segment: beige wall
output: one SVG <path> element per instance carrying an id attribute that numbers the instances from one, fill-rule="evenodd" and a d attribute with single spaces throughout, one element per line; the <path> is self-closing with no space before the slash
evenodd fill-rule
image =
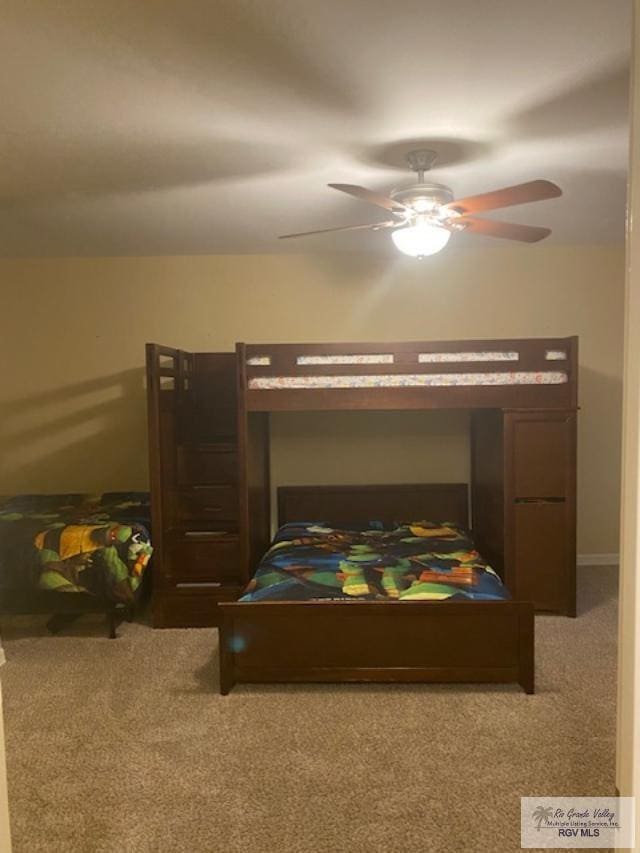
<path id="1" fill-rule="evenodd" d="M 640 195 L 640 0 L 634 0 L 634 39 L 632 77 L 632 130 L 631 134 L 627 260 L 624 373 L 624 410 L 621 555 L 619 605 L 617 764 L 616 783 L 622 796 L 636 796 L 636 851 L 640 851 L 640 697 L 640 632 L 638 623 L 640 611 L 640 585 L 638 581 L 638 569 L 640 565 L 640 336 Z"/>
<path id="2" fill-rule="evenodd" d="M 474 251 L 450 250 L 425 261 L 365 256 L 232 256 L 93 259 L 0 262 L 0 354 L 3 366 L 0 394 L 0 492 L 43 490 L 94 490 L 146 486 L 147 478 L 143 372 L 143 343 L 150 340 L 195 350 L 230 349 L 236 341 L 287 341 L 433 339 L 581 335 L 579 549 L 586 554 L 618 551 L 619 450 L 624 259 L 622 248 L 518 247 Z M 468 476 L 466 417 L 460 414 L 324 414 L 280 415 L 274 418 L 273 465 L 276 480 L 290 482 L 456 480 Z"/>

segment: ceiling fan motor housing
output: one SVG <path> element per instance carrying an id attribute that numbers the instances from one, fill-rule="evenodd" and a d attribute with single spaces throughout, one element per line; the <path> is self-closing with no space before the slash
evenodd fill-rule
<path id="1" fill-rule="evenodd" d="M 390 197 L 408 207 L 412 208 L 418 212 L 426 212 L 454 201 L 454 196 L 452 190 L 444 185 L 432 182 L 416 183 L 410 187 L 395 189 L 390 193 Z"/>

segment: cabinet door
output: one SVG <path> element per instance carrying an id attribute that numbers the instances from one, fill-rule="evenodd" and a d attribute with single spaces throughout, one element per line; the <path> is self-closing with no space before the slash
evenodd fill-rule
<path id="1" fill-rule="evenodd" d="M 238 470 L 237 452 L 230 446 L 208 445 L 184 446 L 178 446 L 177 459 L 177 483 L 181 486 L 233 484 L 237 482 Z"/>
<path id="2" fill-rule="evenodd" d="M 505 575 L 512 591 L 518 599 L 533 601 L 536 609 L 575 614 L 575 579 L 576 569 L 575 526 L 576 412 L 522 411 L 507 413 L 505 424 Z"/>
<path id="3" fill-rule="evenodd" d="M 194 582 L 198 581 L 216 583 L 221 585 L 238 584 L 239 547 L 237 537 L 227 537 L 222 537 L 217 541 L 207 541 L 201 542 L 185 539 L 174 542 L 170 548 L 170 577 L 173 582 Z"/>
<path id="4" fill-rule="evenodd" d="M 562 412 L 557 415 L 536 413 L 526 414 L 511 415 L 510 450 L 512 469 L 513 498 L 550 498 L 567 497 L 571 494 L 574 475 L 574 452 L 575 414 Z"/>
<path id="5" fill-rule="evenodd" d="M 514 595 L 518 600 L 532 600 L 536 609 L 552 611 L 566 611 L 567 604 L 570 558 L 570 537 L 568 527 L 566 502 L 535 502 L 516 503 L 513 515 L 513 556 L 516 568 Z"/>
<path id="6" fill-rule="evenodd" d="M 237 522 L 238 512 L 238 495 L 236 486 L 217 485 L 213 486 L 192 487 L 179 492 L 177 496 L 177 511 L 178 519 L 182 522 L 207 521 L 220 522 Z"/>

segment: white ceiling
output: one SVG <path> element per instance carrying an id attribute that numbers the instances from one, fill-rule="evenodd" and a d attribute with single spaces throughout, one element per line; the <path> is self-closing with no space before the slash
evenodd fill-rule
<path id="1" fill-rule="evenodd" d="M 326 187 L 328 181 L 358 183 L 383 191 L 412 180 L 399 166 L 411 142 L 429 142 L 442 153 L 432 178 L 451 185 L 458 197 L 534 178 L 550 178 L 564 188 L 564 198 L 499 212 L 507 220 L 552 226 L 556 244 L 623 241 L 627 145 L 627 86 L 631 0 L 234 0 L 4 0 L 0 24 L 0 252 L 3 256 L 172 254 L 373 249 L 388 244 L 388 234 L 364 232 L 277 242 L 278 233 L 375 221 L 385 213 Z M 457 234 L 451 244 L 496 245 L 491 239 Z"/>

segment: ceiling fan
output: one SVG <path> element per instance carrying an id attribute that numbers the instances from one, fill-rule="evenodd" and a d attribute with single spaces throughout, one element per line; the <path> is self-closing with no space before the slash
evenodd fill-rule
<path id="1" fill-rule="evenodd" d="M 283 235 L 280 240 L 331 232 L 357 230 L 391 230 L 391 237 L 396 247 L 405 254 L 419 258 L 436 253 L 445 247 L 452 233 L 466 231 L 479 234 L 530 243 L 544 239 L 551 233 L 551 229 L 480 218 L 475 213 L 559 197 L 563 192 L 558 186 L 548 180 L 536 180 L 457 200 L 449 187 L 441 184 L 425 181 L 424 175 L 434 164 L 437 154 L 428 148 L 409 151 L 407 158 L 409 166 L 418 176 L 418 182 L 406 188 L 393 190 L 386 196 L 356 185 L 332 183 L 328 186 L 385 209 L 393 215 L 392 219 L 376 223 L 333 228 Z"/>

